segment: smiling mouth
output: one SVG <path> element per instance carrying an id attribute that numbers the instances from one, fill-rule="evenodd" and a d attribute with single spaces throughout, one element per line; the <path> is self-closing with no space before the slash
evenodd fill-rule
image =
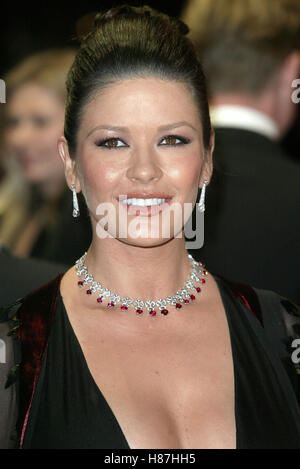
<path id="1" fill-rule="evenodd" d="M 126 208 L 129 215 L 146 216 L 150 216 L 155 215 L 159 213 L 169 206 L 172 196 L 164 196 L 163 198 L 161 194 L 152 194 L 145 196 L 136 196 L 134 197 L 130 195 L 130 197 L 125 195 L 123 196 L 119 196 L 118 201 L 122 207 Z"/>

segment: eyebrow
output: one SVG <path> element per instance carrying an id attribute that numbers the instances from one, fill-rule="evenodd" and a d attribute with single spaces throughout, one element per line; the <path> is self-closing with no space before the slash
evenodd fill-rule
<path id="1" fill-rule="evenodd" d="M 163 125 L 159 127 L 158 126 L 158 130 L 171 130 L 171 129 L 183 126 L 187 126 L 191 128 L 195 131 L 197 132 L 197 130 L 193 125 L 186 121 L 181 121 L 175 123 Z M 87 134 L 86 138 L 88 138 L 95 130 L 106 129 L 104 130 L 119 131 L 124 131 L 129 132 L 129 128 L 128 127 L 116 126 L 105 125 L 101 125 L 94 128 Z"/>
<path id="2" fill-rule="evenodd" d="M 128 131 L 130 130 L 126 127 L 114 126 L 105 125 L 101 125 L 103 126 L 98 126 L 94 128 L 87 134 L 86 138 L 87 138 L 96 130 L 103 129 L 115 131 Z"/>
<path id="3" fill-rule="evenodd" d="M 161 130 L 168 130 L 179 127 L 183 126 L 187 126 L 191 128 L 196 131 L 198 130 L 190 123 L 186 121 L 181 121 L 172 124 L 160 126 L 158 129 Z"/>

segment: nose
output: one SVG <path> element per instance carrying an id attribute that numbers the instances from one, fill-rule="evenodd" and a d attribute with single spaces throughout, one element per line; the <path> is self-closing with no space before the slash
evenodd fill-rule
<path id="1" fill-rule="evenodd" d="M 154 150 L 151 150 L 148 148 L 143 147 L 136 150 L 132 153 L 129 166 L 127 172 L 127 176 L 130 180 L 134 181 L 138 181 L 144 184 L 152 182 L 157 181 L 162 177 L 163 172 L 160 167 L 158 158 Z"/>

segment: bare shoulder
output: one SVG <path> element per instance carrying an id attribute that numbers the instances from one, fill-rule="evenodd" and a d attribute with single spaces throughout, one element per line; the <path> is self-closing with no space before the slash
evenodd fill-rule
<path id="1" fill-rule="evenodd" d="M 74 284 L 74 283 L 76 280 L 76 271 L 74 266 L 72 267 L 66 271 L 61 280 L 61 282 L 60 287 L 62 296 L 64 295 L 62 294 L 68 293 Z"/>
<path id="2" fill-rule="evenodd" d="M 224 313 L 224 306 L 220 290 L 217 282 L 213 275 L 209 272 L 207 272 L 206 281 L 202 288 L 200 293 L 198 297 L 198 303 L 201 308 L 202 304 L 206 309 L 210 310 L 219 310 Z"/>

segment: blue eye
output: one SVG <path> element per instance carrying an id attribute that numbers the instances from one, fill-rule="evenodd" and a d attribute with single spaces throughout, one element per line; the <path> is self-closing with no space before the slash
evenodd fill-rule
<path id="1" fill-rule="evenodd" d="M 188 144 L 189 142 L 189 140 L 185 138 L 178 136 L 174 135 L 170 135 L 163 138 L 160 144 L 163 145 L 178 146 L 176 145 Z M 164 141 L 167 143 L 162 143 Z"/>
<path id="2" fill-rule="evenodd" d="M 97 142 L 96 145 L 99 146 L 104 147 L 108 149 L 113 149 L 115 148 L 127 146 L 123 141 L 117 138 L 110 138 Z"/>

